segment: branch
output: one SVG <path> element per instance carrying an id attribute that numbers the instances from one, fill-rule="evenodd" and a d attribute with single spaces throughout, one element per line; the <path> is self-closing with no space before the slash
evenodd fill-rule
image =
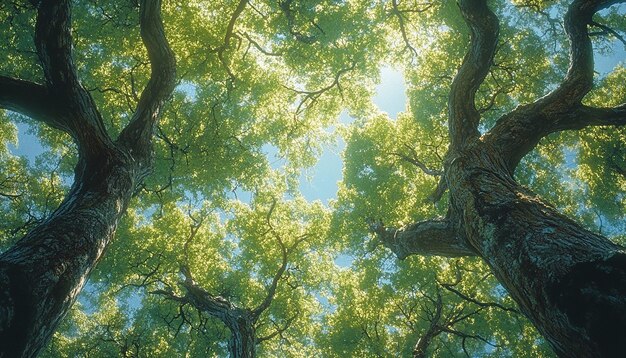
<path id="1" fill-rule="evenodd" d="M 382 222 L 370 222 L 370 229 L 377 237 L 374 242 L 375 245 L 381 244 L 389 249 L 395 254 L 398 259 L 402 260 L 411 255 L 454 257 L 471 256 L 476 256 L 476 254 L 470 247 L 465 244 L 465 240 L 460 236 L 458 231 L 454 229 L 450 221 L 446 220 L 430 220 L 413 224 L 401 229 L 385 228 Z"/>
<path id="2" fill-rule="evenodd" d="M 468 296 L 459 291 L 460 290 L 455 289 L 453 284 L 440 283 L 441 286 L 447 290 L 455 294 L 462 299 L 469 302 L 473 303 L 482 308 L 498 308 L 504 311 L 520 314 L 518 310 L 514 308 L 507 307 L 495 302 L 482 302 Z"/>
<path id="3" fill-rule="evenodd" d="M 318 40 L 316 36 L 306 35 L 299 31 L 295 29 L 295 18 L 291 9 L 291 5 L 294 0 L 279 0 L 279 5 L 288 22 L 288 26 L 290 34 L 294 36 L 297 40 L 306 44 L 312 44 Z M 323 33 L 320 27 L 313 22 L 312 23 L 315 27 Z"/>
<path id="4" fill-rule="evenodd" d="M 248 33 L 244 32 L 242 33 L 241 33 L 248 41 L 250 43 L 260 52 L 267 56 L 282 56 L 282 53 L 279 52 L 277 53 L 272 52 L 264 49 L 258 42 L 251 38 L 251 37 Z"/>
<path id="5" fill-rule="evenodd" d="M 42 0 L 38 5 L 38 9 L 35 32 L 35 43 L 38 55 L 43 68 L 45 78 L 48 87 L 56 92 L 58 91 L 63 96 L 73 96 L 76 89 L 80 86 L 75 66 L 72 57 L 71 17 L 70 0 Z"/>
<path id="6" fill-rule="evenodd" d="M 303 235 L 296 239 L 294 243 L 288 248 L 284 243 L 280 236 L 276 233 L 271 223 L 271 216 L 276 205 L 276 200 L 274 200 L 270 208 L 266 217 L 266 221 L 269 227 L 269 230 L 276 239 L 281 249 L 281 265 L 273 277 L 267 295 L 261 304 L 252 310 L 252 317 L 255 322 L 261 314 L 270 306 L 274 298 L 279 281 L 282 277 L 287 267 L 288 261 L 288 255 L 292 250 L 296 248 L 298 244 L 308 237 L 308 234 Z"/>
<path id="7" fill-rule="evenodd" d="M 592 44 L 589 38 L 588 25 L 593 23 L 592 17 L 598 11 L 624 0 L 597 1 L 589 0 L 576 0 L 571 4 L 565 17 L 565 28 L 570 44 L 570 65 L 566 76 L 560 85 L 547 95 L 528 105 L 521 106 L 500 118 L 495 126 L 485 136 L 485 141 L 497 149 L 502 155 L 512 173 L 521 159 L 538 144 L 541 139 L 551 133 L 564 130 L 579 129 L 593 125 L 625 125 L 626 104 L 611 108 L 594 108 L 581 104 L 582 99 L 592 89 L 594 69 Z"/>
<path id="8" fill-rule="evenodd" d="M 304 98 L 300 102 L 297 107 L 295 112 L 295 116 L 299 115 L 308 105 L 305 108 L 305 104 L 308 100 L 311 105 L 316 102 L 318 98 L 326 92 L 336 87 L 341 93 L 341 89 L 340 80 L 341 76 L 350 71 L 354 70 L 356 66 L 356 62 L 353 62 L 350 67 L 343 68 L 336 73 L 334 77 L 333 82 L 326 86 L 317 90 L 311 91 L 303 90 L 299 90 L 291 88 L 284 86 L 286 88 L 295 92 L 295 93 L 304 95 Z"/>
<path id="9" fill-rule="evenodd" d="M 451 149 L 456 150 L 462 149 L 468 141 L 479 136 L 478 126 L 480 118 L 480 114 L 475 106 L 475 95 L 480 85 L 484 80 L 492 63 L 498 38 L 499 28 L 498 19 L 494 13 L 487 7 L 486 0 L 463 0 L 458 2 L 462 14 L 471 32 L 471 38 L 470 47 L 464 58 L 461 66 L 452 84 L 448 103 L 449 119 L 449 128 L 451 140 Z"/>
<path id="10" fill-rule="evenodd" d="M 601 31 L 599 32 L 594 33 L 590 33 L 589 36 L 610 34 L 612 35 L 618 40 L 626 47 L 626 40 L 623 36 L 613 29 L 607 26 L 594 21 L 591 21 L 591 25 L 592 25 L 601 29 Z"/>
<path id="11" fill-rule="evenodd" d="M 602 108 L 583 105 L 576 108 L 571 117 L 557 120 L 554 127 L 558 130 L 569 129 L 581 129 L 588 126 L 599 126 L 610 125 L 619 126 L 626 125 L 626 102 L 618 106 L 610 108 Z"/>
<path id="12" fill-rule="evenodd" d="M 160 14 L 161 0 L 142 0 L 140 8 L 140 19 L 141 37 L 146 48 L 151 65 L 151 76 L 141 95 L 135 112 L 129 124 L 124 128 L 117 141 L 124 145 L 138 158 L 145 160 L 150 158 L 153 133 L 162 108 L 165 102 L 171 94 L 175 86 L 176 70 L 175 58 L 166 38 Z"/>
<path id="13" fill-rule="evenodd" d="M 414 165 L 420 169 L 425 174 L 432 176 L 440 176 L 444 173 L 440 170 L 434 170 L 427 167 L 422 161 L 418 159 L 418 154 L 416 150 L 411 146 L 405 143 L 403 145 L 411 152 L 411 156 L 402 153 L 396 152 L 392 152 L 391 154 L 399 157 L 405 161 Z"/>
<path id="14" fill-rule="evenodd" d="M 443 305 L 441 294 L 437 288 L 437 299 L 435 303 L 435 312 L 433 316 L 430 320 L 430 325 L 428 329 L 418 340 L 413 350 L 413 358 L 422 358 L 426 357 L 427 350 L 431 343 L 433 339 L 441 333 L 443 327 L 439 324 L 442 317 Z"/>
<path id="15" fill-rule="evenodd" d="M 65 121 L 61 119 L 63 115 L 62 111 L 54 100 L 45 86 L 36 83 L 14 78 L 4 76 L 0 76 L 0 107 L 9 110 L 19 113 L 46 124 L 52 127 L 71 134 L 71 130 Z"/>
<path id="16" fill-rule="evenodd" d="M 54 120 L 48 119 L 43 121 L 55 128 L 60 129 L 70 134 L 77 141 L 80 150 L 95 153 L 109 145 L 110 140 L 104 126 L 102 119 L 92 98 L 80 83 L 72 57 L 71 14 L 70 0 L 43 0 L 34 2 L 38 9 L 35 31 L 35 42 L 37 53 L 43 69 L 46 87 L 49 98 L 43 102 L 52 102 L 56 110 L 47 113 L 54 116 Z M 37 108 L 42 104 L 32 104 L 28 107 Z M 32 115 L 37 109 L 29 111 Z M 40 116 L 34 119 L 42 120 Z"/>
<path id="17" fill-rule="evenodd" d="M 239 311 L 239 309 L 226 299 L 220 296 L 214 296 L 196 284 L 192 277 L 189 267 L 185 265 L 181 265 L 181 273 L 184 277 L 184 281 L 180 284 L 186 289 L 187 293 L 184 297 L 179 297 L 178 301 L 190 304 L 199 310 L 207 313 L 219 319 L 226 324 L 230 329 L 229 320 L 233 315 L 235 311 Z"/>
<path id="18" fill-rule="evenodd" d="M 234 33 L 234 27 L 236 22 L 248 3 L 248 0 L 240 0 L 237 7 L 231 16 L 226 31 L 223 44 L 210 52 L 216 52 L 219 60 L 221 62 L 229 76 L 233 82 L 236 78 L 232 72 L 229 65 L 224 57 L 224 52 L 230 45 L 231 39 L 238 36 Z"/>
<path id="19" fill-rule="evenodd" d="M 272 333 L 268 334 L 268 335 L 257 338 L 257 344 L 258 344 L 264 341 L 269 340 L 279 335 L 282 339 L 286 339 L 283 334 L 299 316 L 299 313 L 296 313 L 285 321 L 281 327 L 275 321 L 271 320 L 271 322 L 275 329 Z"/>
<path id="20" fill-rule="evenodd" d="M 415 48 L 411 44 L 408 38 L 405 22 L 404 14 L 403 13 L 407 10 L 400 10 L 398 4 L 398 0 L 392 0 L 392 8 L 391 13 L 397 18 L 403 40 L 405 44 L 403 51 L 409 50 L 413 56 L 417 56 L 418 54 Z M 427 10 L 433 6 L 433 3 L 429 3 L 422 9 L 415 11 L 418 12 L 423 12 Z"/>
<path id="21" fill-rule="evenodd" d="M 536 102 L 543 110 L 562 111 L 580 103 L 583 98 L 591 89 L 593 85 L 594 62 L 593 55 L 593 48 L 589 36 L 588 25 L 593 23 L 592 17 L 598 11 L 620 1 L 574 0 L 570 6 L 564 18 L 564 27 L 570 43 L 569 59 L 570 63 L 566 76 L 560 85 L 553 91 Z"/>

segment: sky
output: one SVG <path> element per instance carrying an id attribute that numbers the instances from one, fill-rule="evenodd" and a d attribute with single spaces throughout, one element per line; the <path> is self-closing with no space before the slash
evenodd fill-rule
<path id="1" fill-rule="evenodd" d="M 318 163 L 300 176 L 300 187 L 302 195 L 309 201 L 320 200 L 326 204 L 332 199 L 336 197 L 338 187 L 337 182 L 341 180 L 342 174 L 342 164 L 341 153 L 345 147 L 345 142 L 341 139 L 334 145 L 327 145 L 319 159 Z M 397 118 L 398 114 L 406 109 L 406 86 L 402 72 L 389 66 L 381 68 L 381 82 L 376 86 L 373 101 L 380 111 L 387 113 L 390 118 Z M 344 111 L 339 118 L 340 123 L 347 124 L 353 120 Z"/>

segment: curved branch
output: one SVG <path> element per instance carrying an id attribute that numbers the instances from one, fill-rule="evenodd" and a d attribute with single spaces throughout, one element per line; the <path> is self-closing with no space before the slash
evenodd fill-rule
<path id="1" fill-rule="evenodd" d="M 355 69 L 356 67 L 356 62 L 352 62 L 351 66 L 340 69 L 335 75 L 333 81 L 328 85 L 317 90 L 307 91 L 309 90 L 300 90 L 294 89 L 286 86 L 282 86 L 296 93 L 304 96 L 298 105 L 295 112 L 295 116 L 299 115 L 307 108 L 315 103 L 320 96 L 334 88 L 337 88 L 341 95 L 342 88 L 340 82 L 341 76 Z"/>
<path id="2" fill-rule="evenodd" d="M 569 54 L 570 62 L 567 74 L 562 83 L 553 91 L 536 102 L 544 110 L 549 110 L 554 112 L 566 110 L 575 105 L 579 104 L 583 98 L 591 89 L 593 85 L 594 62 L 592 45 L 589 36 L 588 25 L 596 24 L 592 19 L 593 15 L 597 12 L 624 0 L 577 0 L 572 2 L 564 18 L 564 27 L 570 43 L 570 49 Z"/>
<path id="3" fill-rule="evenodd" d="M 288 261 L 288 256 L 291 251 L 296 248 L 299 243 L 305 240 L 309 236 L 305 234 L 297 238 L 293 244 L 289 247 L 287 247 L 279 235 L 275 232 L 270 219 L 277 202 L 274 199 L 266 217 L 266 221 L 269 227 L 269 230 L 276 239 L 281 249 L 281 265 L 274 275 L 266 296 L 262 302 L 257 307 L 252 310 L 252 317 L 255 322 L 261 314 L 270 306 L 275 296 L 279 280 L 281 279 L 287 267 Z"/>
<path id="4" fill-rule="evenodd" d="M 401 229 L 387 228 L 380 222 L 374 222 L 370 223 L 370 230 L 378 235 L 374 244 L 381 244 L 389 249 L 395 254 L 398 259 L 402 260 L 411 255 L 454 257 L 471 256 L 476 256 L 476 253 L 466 244 L 464 239 L 460 236 L 458 231 L 454 228 L 449 220 L 429 220 L 416 223 Z"/>
<path id="5" fill-rule="evenodd" d="M 449 128 L 451 140 L 451 149 L 456 150 L 462 149 L 469 140 L 479 136 L 478 126 L 480 118 L 480 114 L 475 106 L 475 95 L 480 85 L 488 74 L 495 53 L 499 30 L 498 17 L 487 7 L 486 0 L 462 0 L 459 4 L 462 14 L 471 32 L 471 38 L 470 47 L 456 76 L 453 81 L 448 103 L 449 119 Z"/>
<path id="6" fill-rule="evenodd" d="M 485 141 L 495 147 L 503 156 L 512 173 L 521 159 L 538 144 L 541 139 L 551 133 L 571 129 L 579 129 L 592 125 L 624 125 L 626 108 L 624 104 L 614 108 L 596 108 L 582 105 L 581 101 L 592 88 L 594 68 L 592 43 L 589 38 L 588 25 L 593 23 L 592 17 L 598 11 L 624 0 L 595 1 L 591 0 L 576 0 L 571 4 L 565 17 L 565 29 L 571 45 L 570 52 L 570 65 L 566 76 L 561 84 L 553 91 L 531 104 L 522 106 L 503 116 L 485 137 Z"/>
<path id="7" fill-rule="evenodd" d="M 175 86 L 176 72 L 176 64 L 174 54 L 169 45 L 165 35 L 160 13 L 161 0 L 142 0 L 140 8 L 140 19 L 141 37 L 146 48 L 151 65 L 151 76 L 141 95 L 135 112 L 129 124 L 124 128 L 117 140 L 131 150 L 136 158 L 146 160 L 150 158 L 152 136 L 163 105 L 171 94 Z"/>
<path id="8" fill-rule="evenodd" d="M 287 250 L 284 244 L 279 240 L 282 255 L 281 260 L 281 265 L 273 277 L 269 288 L 266 296 L 262 302 L 258 306 L 252 310 L 252 318 L 256 321 L 261 314 L 270 306 L 275 296 L 279 280 L 281 279 L 287 267 L 288 260 L 287 259 Z"/>

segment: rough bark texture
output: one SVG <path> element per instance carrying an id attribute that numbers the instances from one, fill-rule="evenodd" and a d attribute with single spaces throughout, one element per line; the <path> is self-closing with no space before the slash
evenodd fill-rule
<path id="1" fill-rule="evenodd" d="M 393 252 L 401 260 L 411 255 L 417 254 L 427 256 L 461 257 L 466 256 L 476 256 L 476 254 L 467 244 L 463 233 L 454 228 L 452 222 L 444 219 L 445 220 L 433 220 L 416 223 L 401 229 L 386 228 L 380 223 L 375 223 L 371 225 L 371 230 L 376 233 L 378 242 Z"/>
<path id="2" fill-rule="evenodd" d="M 44 72 L 45 84 L 38 84 L 16 78 L 0 77 L 0 108 L 14 110 L 71 135 L 78 145 L 79 160 L 75 170 L 74 184 L 60 206 L 53 214 L 0 256 L 0 357 L 33 357 L 44 347 L 75 300 L 91 272 L 113 237 L 118 221 L 123 214 L 137 186 L 150 169 L 152 132 L 162 106 L 174 87 L 175 73 L 174 57 L 166 41 L 160 17 L 160 1 L 142 1 L 140 20 L 142 38 L 147 48 L 152 66 L 152 76 L 142 95 L 134 117 L 116 142 L 112 141 L 104 127 L 102 119 L 94 101 L 79 81 L 72 57 L 70 0 L 44 0 L 34 2 L 38 12 L 35 33 L 36 48 Z"/>
<path id="3" fill-rule="evenodd" d="M 623 249 L 605 238 L 586 230 L 537 198 L 534 194 L 517 184 L 509 174 L 505 162 L 482 143 L 477 143 L 475 148 L 469 149 L 449 167 L 448 174 L 451 196 L 456 209 L 461 215 L 470 244 L 490 266 L 496 276 L 525 314 L 552 345 L 556 353 L 565 357 L 617 356 L 623 347 L 618 335 L 626 330 L 626 256 Z"/>

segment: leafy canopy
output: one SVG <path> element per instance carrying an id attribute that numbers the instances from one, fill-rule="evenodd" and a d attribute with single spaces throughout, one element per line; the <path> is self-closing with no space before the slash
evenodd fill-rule
<path id="1" fill-rule="evenodd" d="M 475 259 L 448 259 L 412 256 L 401 262 L 375 243 L 366 221 L 373 219 L 398 227 L 445 213 L 446 197 L 434 205 L 429 199 L 437 184 L 447 143 L 447 93 L 468 45 L 469 33 L 454 1 L 248 1 L 240 13 L 235 1 L 171 1 L 164 3 L 163 20 L 178 63 L 178 84 L 156 131 L 155 170 L 142 187 L 117 232 L 115 240 L 44 356 L 225 356 L 230 333 L 220 320 L 192 306 L 169 299 L 166 294 L 184 296 L 182 266 L 189 268 L 198 286 L 238 307 L 254 309 L 269 295 L 274 277 L 278 277 L 271 303 L 254 325 L 262 356 L 407 356 L 438 319 L 446 323 L 427 348 L 431 356 L 550 356 L 545 342 L 518 311 L 486 267 Z M 623 241 L 626 194 L 626 131 L 603 127 L 549 136 L 517 169 L 517 179 L 590 228 Z M 559 24 L 567 4 L 563 1 L 516 1 L 491 1 L 501 20 L 501 38 L 493 66 L 477 95 L 477 105 L 485 118 L 484 131 L 502 114 L 546 93 L 558 83 L 567 69 L 567 42 Z M 139 45 L 138 11 L 132 1 L 91 0 L 73 3 L 74 56 L 83 83 L 97 102 L 110 133 L 117 134 L 128 122 L 150 70 L 144 47 Z M 8 246 L 56 209 L 71 181 L 77 154 L 70 138 L 15 113 L 0 112 L 0 207 L 2 211 L 1 246 Z M 26 2 L 14 1 L 0 4 L 0 22 L 5 43 L 0 48 L 0 72 L 39 82 L 41 74 L 32 39 L 35 12 Z M 299 192 L 302 171 L 315 165 L 325 147 L 337 141 L 343 144 L 343 178 L 335 198 L 327 205 L 305 199 Z M 394 120 L 371 102 L 382 65 L 402 70 L 407 87 L 407 108 Z M 596 88 L 585 101 L 603 107 L 625 102 L 626 71 L 622 64 L 598 72 Z M 623 33 L 626 29 L 623 7 L 614 7 L 598 15 L 598 22 Z M 594 36 L 596 54 L 613 57 L 615 36 Z M 16 145 L 36 148 L 32 135 L 37 137 L 44 151 L 37 155 L 16 155 Z M 348 124 L 339 122 L 342 111 L 355 119 Z M 278 276 L 285 251 L 286 266 Z"/>

